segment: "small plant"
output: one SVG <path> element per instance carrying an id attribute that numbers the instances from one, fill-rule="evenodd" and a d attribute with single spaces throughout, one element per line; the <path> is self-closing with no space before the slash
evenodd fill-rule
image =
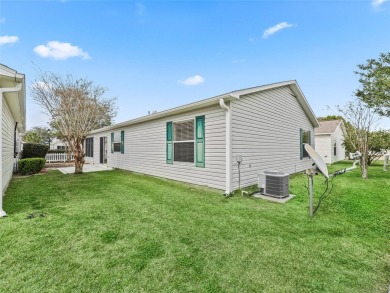
<path id="1" fill-rule="evenodd" d="M 22 159 L 31 158 L 45 158 L 46 155 L 49 149 L 47 145 L 32 143 L 24 143 L 23 145 L 23 149 L 21 157 Z"/>
<path id="2" fill-rule="evenodd" d="M 19 172 L 22 175 L 26 175 L 35 174 L 40 172 L 44 166 L 46 162 L 46 160 L 42 158 L 26 158 L 28 159 L 23 159 L 19 160 L 18 164 Z"/>

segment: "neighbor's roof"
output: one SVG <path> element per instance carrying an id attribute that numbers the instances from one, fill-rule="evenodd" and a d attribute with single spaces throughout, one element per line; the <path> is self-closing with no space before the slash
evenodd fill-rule
<path id="1" fill-rule="evenodd" d="M 337 128 L 342 122 L 342 120 L 331 120 L 327 121 L 320 121 L 319 124 L 320 126 L 314 130 L 314 133 L 317 134 L 330 134 L 334 133 Z"/>
<path id="2" fill-rule="evenodd" d="M 172 115 L 178 114 L 214 105 L 218 105 L 221 98 L 225 100 L 225 101 L 238 100 L 246 95 L 254 93 L 287 86 L 289 87 L 300 104 L 314 127 L 318 127 L 319 125 L 317 120 L 312 110 L 300 88 L 295 80 L 287 81 L 239 90 L 233 91 L 229 93 L 213 97 L 196 102 L 159 112 L 148 115 L 109 126 L 91 131 L 91 134 L 121 128 L 127 126 L 157 119 Z"/>

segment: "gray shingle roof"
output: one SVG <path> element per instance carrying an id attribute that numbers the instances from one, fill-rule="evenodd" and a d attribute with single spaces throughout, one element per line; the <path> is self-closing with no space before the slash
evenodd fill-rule
<path id="1" fill-rule="evenodd" d="M 319 124 L 320 125 L 319 127 L 314 129 L 314 133 L 317 134 L 329 134 L 334 132 L 338 126 L 342 121 L 340 120 L 331 120 L 329 121 L 320 121 Z"/>

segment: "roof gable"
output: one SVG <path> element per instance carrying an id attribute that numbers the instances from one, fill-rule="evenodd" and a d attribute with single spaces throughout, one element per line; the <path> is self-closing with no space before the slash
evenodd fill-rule
<path id="1" fill-rule="evenodd" d="M 92 131 L 91 133 L 97 133 L 102 131 L 106 131 L 144 122 L 149 121 L 168 116 L 182 113 L 210 106 L 219 104 L 220 99 L 227 101 L 244 98 L 245 95 L 277 88 L 288 86 L 291 90 L 314 127 L 318 127 L 319 125 L 317 120 L 303 93 L 295 80 L 288 81 L 270 84 L 251 88 L 233 91 L 232 92 L 220 95 L 181 106 L 134 119 L 123 122 L 110 126 Z"/>
<path id="2" fill-rule="evenodd" d="M 317 134 L 330 134 L 334 133 L 339 125 L 343 123 L 342 122 L 341 120 L 330 120 L 328 121 L 320 121 L 319 123 L 319 127 L 314 130 L 314 133 Z"/>

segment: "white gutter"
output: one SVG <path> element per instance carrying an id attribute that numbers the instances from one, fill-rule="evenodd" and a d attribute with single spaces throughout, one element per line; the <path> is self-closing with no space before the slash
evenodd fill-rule
<path id="1" fill-rule="evenodd" d="M 226 110 L 225 120 L 226 130 L 226 144 L 225 142 L 226 150 L 226 171 L 225 196 L 228 196 L 232 191 L 232 167 L 231 160 L 232 154 L 231 133 L 231 113 L 230 109 L 225 103 L 224 99 L 220 97 L 219 104 L 221 108 Z"/>
<path id="2" fill-rule="evenodd" d="M 0 206 L 0 218 L 3 217 L 7 216 L 3 209 L 3 186 L 2 175 L 3 177 L 2 171 L 3 167 L 2 156 L 2 148 L 0 148 L 0 169 L 1 187 Z M 0 112 L 2 116 L 2 112 L 3 94 L 7 92 L 16 92 L 21 91 L 22 87 L 22 83 L 17 83 L 16 87 L 10 88 L 0 88 L 1 103 L 0 104 Z M 2 147 L 2 135 L 3 137 L 2 119 L 0 119 L 0 144 Z"/>

